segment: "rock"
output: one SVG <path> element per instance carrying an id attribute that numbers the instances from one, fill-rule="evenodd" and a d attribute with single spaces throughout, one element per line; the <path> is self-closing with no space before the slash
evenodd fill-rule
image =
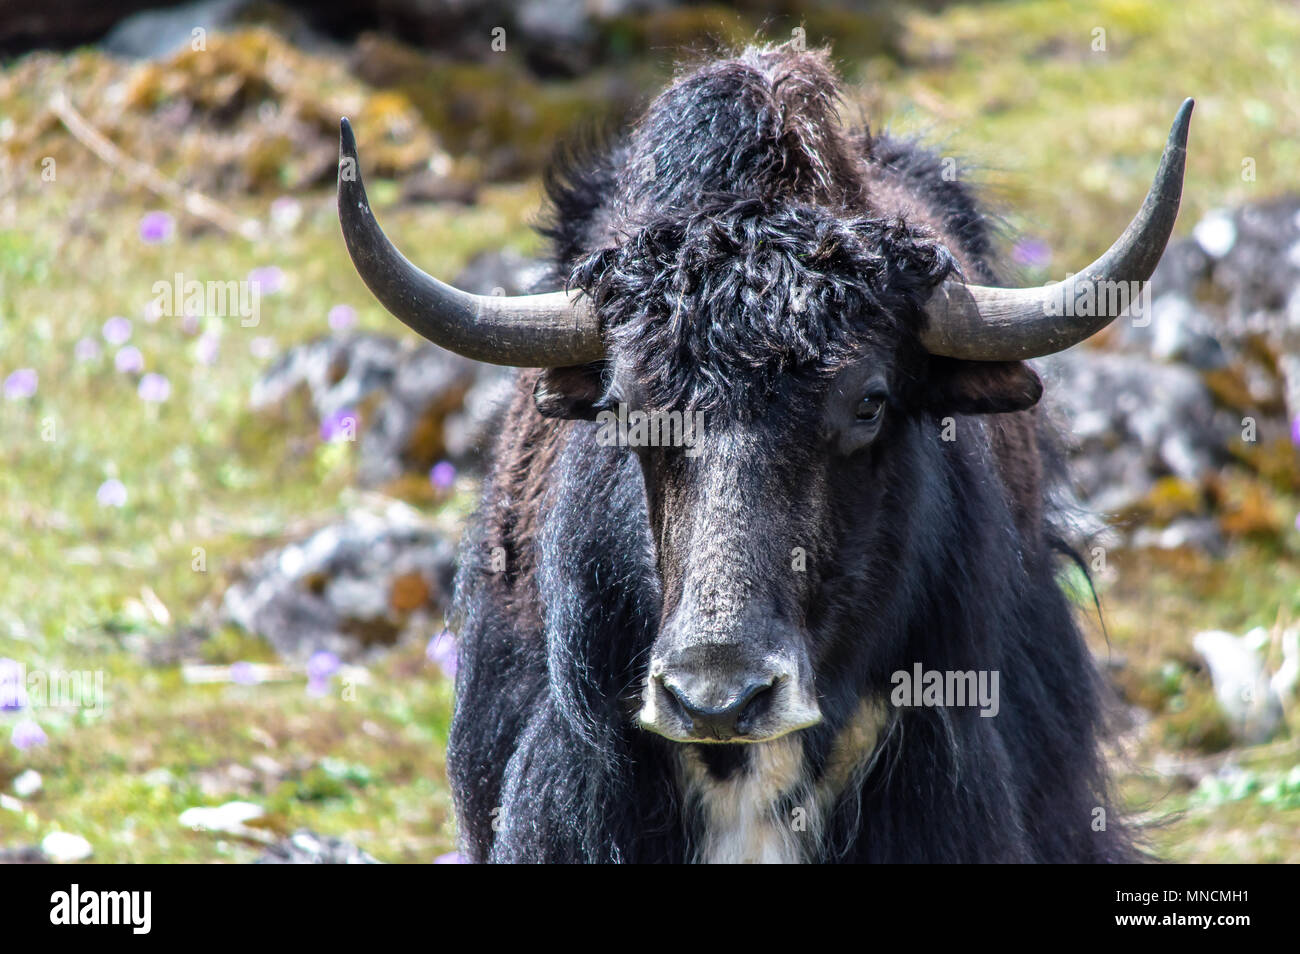
<path id="1" fill-rule="evenodd" d="M 47 864 L 52 861 L 37 845 L 26 845 L 7 848 L 0 848 L 0 864 Z"/>
<path id="2" fill-rule="evenodd" d="M 1221 259 L 1231 251 L 1236 242 L 1238 232 L 1236 224 L 1231 215 L 1221 210 L 1210 213 L 1193 228 L 1193 238 L 1204 253 L 1212 259 Z"/>
<path id="3" fill-rule="evenodd" d="M 549 266 L 541 260 L 525 257 L 507 250 L 483 252 L 473 257 L 452 282 L 459 289 L 477 294 L 521 295 L 544 290 L 557 290 L 560 283 L 550 280 Z"/>
<path id="4" fill-rule="evenodd" d="M 1262 653 L 1269 641 L 1269 633 L 1261 627 L 1240 637 L 1221 631 L 1203 631 L 1194 636 L 1193 645 L 1209 666 L 1217 701 L 1236 738 L 1255 745 L 1270 740 L 1283 725 L 1283 709 L 1279 698 L 1271 685 Z"/>
<path id="5" fill-rule="evenodd" d="M 267 849 L 255 862 L 259 864 L 380 864 L 378 860 L 341 838 L 320 836 L 306 829 L 300 829 L 287 839 Z"/>
<path id="6" fill-rule="evenodd" d="M 209 32 L 234 25 L 237 13 L 251 5 L 248 0 L 201 0 L 168 9 L 145 10 L 127 17 L 118 23 L 100 42 L 101 48 L 117 56 L 146 59 L 159 59 L 172 54 L 192 42 L 193 30 L 197 28 Z"/>
<path id="7" fill-rule="evenodd" d="M 463 470 L 477 467 L 494 418 L 508 396 L 515 370 L 468 360 L 427 342 L 368 333 L 326 336 L 290 349 L 254 384 L 249 405 L 258 412 L 285 415 L 294 394 L 304 392 L 322 436 L 359 440 L 358 477 L 363 486 L 376 487 L 410 473 L 425 478 L 433 465 L 446 458 Z M 506 281 L 509 294 L 519 294 L 518 279 L 492 265 L 483 267 L 469 288 L 482 287 L 481 281 Z"/>
<path id="8" fill-rule="evenodd" d="M 284 658 L 304 662 L 318 651 L 332 652 L 342 659 L 354 660 L 374 649 L 391 645 L 409 632 L 426 632 L 435 626 L 434 618 L 448 603 L 454 568 L 454 546 L 409 506 L 393 501 L 378 513 L 359 508 L 342 521 L 322 528 L 301 541 L 263 555 L 246 567 L 245 576 L 226 591 L 221 608 L 222 618 L 267 639 Z"/>
<path id="9" fill-rule="evenodd" d="M 228 833 L 240 833 L 249 821 L 262 817 L 266 811 L 258 804 L 242 801 L 231 801 L 215 807 L 193 807 L 182 812 L 179 818 L 181 824 L 192 829 Z"/>
<path id="10" fill-rule="evenodd" d="M 594 65 L 593 49 L 597 34 L 591 15 L 592 9 L 600 7 L 581 0 L 521 0 L 516 7 L 517 28 L 530 39 L 526 52 L 527 61 L 534 71 L 542 75 L 576 76 Z"/>
<path id="11" fill-rule="evenodd" d="M 417 347 L 402 360 L 360 439 L 358 476 L 363 486 L 379 486 L 409 472 L 424 475 L 441 459 L 447 459 L 464 468 L 479 464 L 490 424 L 508 396 L 515 372 L 511 369 L 479 364 L 429 344 Z"/>
<path id="12" fill-rule="evenodd" d="M 267 410 L 282 407 L 299 388 L 305 389 L 318 420 L 323 421 L 344 410 L 356 410 L 367 396 L 390 385 L 402 352 L 402 343 L 389 336 L 366 333 L 322 337 L 293 348 L 276 360 L 254 385 L 249 400 L 253 410 Z"/>
<path id="13" fill-rule="evenodd" d="M 1123 321 L 1119 326 L 1119 344 L 1128 354 L 1138 351 L 1159 361 L 1185 364 L 1205 373 L 1217 401 L 1237 412 L 1259 419 L 1261 430 L 1281 434 L 1300 413 L 1300 250 L 1300 196 L 1286 196 L 1229 210 L 1214 210 L 1195 226 L 1192 237 L 1171 243 L 1151 280 L 1152 322 L 1144 329 Z"/>
<path id="14" fill-rule="evenodd" d="M 53 863 L 67 863 L 83 861 L 93 855 L 93 848 L 83 836 L 57 831 L 49 834 L 41 841 L 40 851 Z"/>
<path id="15" fill-rule="evenodd" d="M 1135 549 L 1149 549 L 1174 550 L 1188 547 L 1214 553 L 1221 550 L 1223 542 L 1218 526 L 1211 517 L 1178 519 L 1161 528 L 1142 526 L 1135 529 L 1129 538 L 1129 545 Z"/>
<path id="16" fill-rule="evenodd" d="M 1197 486 L 1227 458 L 1225 444 L 1241 432 L 1215 407 L 1208 390 L 1194 370 L 1178 365 L 1160 364 L 1141 357 L 1077 348 L 1043 359 L 1036 364 L 1045 380 L 1048 408 L 1061 421 L 1068 444 L 1071 476 L 1082 506 L 1097 513 L 1119 514 L 1139 506 L 1161 478 L 1171 476 Z"/>
<path id="17" fill-rule="evenodd" d="M 12 783 L 13 792 L 19 797 L 26 799 L 40 792 L 43 782 L 41 775 L 33 769 L 28 769 L 17 776 Z"/>
<path id="18" fill-rule="evenodd" d="M 1228 361 L 1216 334 L 1213 319 L 1182 292 L 1169 292 L 1153 298 L 1148 319 L 1143 325 L 1126 318 L 1119 319 L 1118 349 L 1127 354 L 1142 352 L 1162 362 L 1182 362 L 1202 370 L 1221 367 Z"/>
<path id="19" fill-rule="evenodd" d="M 424 168 L 406 177 L 402 184 L 400 199 L 401 203 L 437 203 L 442 202 L 468 206 L 473 205 L 478 199 L 478 186 L 475 182 L 463 179 L 453 178 L 447 174 Z"/>
<path id="20" fill-rule="evenodd" d="M 1212 283 L 1230 295 L 1227 307 L 1228 318 L 1238 319 L 1256 312 L 1276 312 L 1284 309 L 1289 294 L 1300 282 L 1300 263 L 1290 254 L 1300 237 L 1300 197 L 1293 196 L 1242 206 L 1234 214 L 1238 238 L 1230 250 L 1215 262 L 1212 271 Z"/>

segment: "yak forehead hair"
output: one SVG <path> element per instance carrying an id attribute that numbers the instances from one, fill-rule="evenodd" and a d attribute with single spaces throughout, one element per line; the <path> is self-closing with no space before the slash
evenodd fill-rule
<path id="1" fill-rule="evenodd" d="M 718 192 L 738 192 L 771 197 L 779 195 L 843 207 L 857 204 L 865 189 L 858 157 L 843 132 L 838 116 L 839 88 L 826 50 L 797 50 L 788 45 L 749 48 L 734 58 L 707 63 L 680 77 L 653 102 L 630 136 L 628 156 L 618 183 L 623 200 L 629 208 L 691 205 L 698 196 Z"/>
<path id="2" fill-rule="evenodd" d="M 825 375 L 873 339 L 892 351 L 918 326 L 924 297 L 954 268 L 947 250 L 924 228 L 870 214 L 861 156 L 838 124 L 838 85 L 825 51 L 798 51 L 787 45 L 752 49 L 682 76 L 654 101 L 627 140 L 612 176 L 606 247 L 573 256 L 567 283 L 588 293 L 600 308 L 613 357 L 629 363 L 647 400 L 659 406 L 681 409 L 728 409 L 742 416 L 755 413 L 781 387 Z"/>
<path id="3" fill-rule="evenodd" d="M 569 281 L 590 295 L 602 313 L 613 359 L 628 361 L 649 403 L 663 408 L 725 410 L 729 418 L 756 415 L 785 382 L 820 379 L 874 342 L 890 354 L 914 343 L 925 297 L 954 267 L 948 252 L 925 232 L 900 221 L 835 215 L 823 207 L 788 201 L 772 202 L 732 195 L 716 196 L 690 210 L 662 210 L 616 245 L 578 261 Z"/>

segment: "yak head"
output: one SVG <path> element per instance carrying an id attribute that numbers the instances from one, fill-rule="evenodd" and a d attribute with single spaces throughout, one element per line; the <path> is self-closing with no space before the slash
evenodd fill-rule
<path id="1" fill-rule="evenodd" d="M 411 265 L 384 237 L 369 210 L 347 121 L 342 128 L 339 205 L 347 246 L 364 281 L 390 311 L 428 339 L 474 359 L 542 370 L 533 396 L 544 416 L 592 421 L 591 439 L 624 446 L 639 464 L 662 608 L 641 691 L 640 724 L 681 742 L 757 742 L 811 726 L 821 720 L 816 677 L 847 651 L 826 635 L 825 614 L 855 612 L 845 585 L 870 586 L 873 564 L 862 553 L 897 554 L 905 548 L 890 513 L 891 482 L 916 479 L 917 434 L 935 416 L 1025 410 L 1038 400 L 1041 384 L 1023 360 L 1058 351 L 1088 337 L 1122 313 L 1106 286 L 1147 280 L 1169 237 L 1179 204 L 1190 101 L 1180 110 L 1151 191 L 1131 226 L 1099 260 L 1063 282 L 1024 290 L 968 283 L 961 250 L 929 223 L 875 203 L 862 149 L 839 132 L 835 85 L 824 56 L 777 48 L 713 64 L 681 79 L 658 98 L 626 140 L 599 215 L 599 235 L 570 257 L 568 291 L 516 297 L 475 296 L 446 285 Z"/>

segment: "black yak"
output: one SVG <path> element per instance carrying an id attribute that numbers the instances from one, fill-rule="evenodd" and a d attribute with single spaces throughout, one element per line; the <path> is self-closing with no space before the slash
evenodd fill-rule
<path id="1" fill-rule="evenodd" d="M 1109 251 L 1077 276 L 1039 289 L 998 288 L 990 226 L 968 187 L 923 147 L 839 125 L 837 83 L 826 54 L 781 45 L 710 62 L 679 77 L 620 139 L 569 154 L 547 178 L 556 291 L 514 298 L 467 295 L 419 271 L 385 240 L 366 202 L 350 128 L 343 122 L 339 205 L 347 246 L 364 281 L 388 309 L 427 338 L 472 358 L 523 367 L 492 453 L 480 511 L 465 534 L 458 580 L 460 666 L 448 759 L 463 849 L 472 861 L 579 862 L 795 861 L 1092 862 L 1138 858 L 1137 840 L 1114 806 L 1099 745 L 1104 713 L 1098 673 L 1055 578 L 1065 549 L 1049 502 L 1060 468 L 1036 406 L 1042 385 L 1026 361 L 1081 342 L 1120 313 L 1114 296 L 1148 279 L 1177 217 L 1191 101 L 1180 110 L 1150 194 L 1133 223 Z"/>

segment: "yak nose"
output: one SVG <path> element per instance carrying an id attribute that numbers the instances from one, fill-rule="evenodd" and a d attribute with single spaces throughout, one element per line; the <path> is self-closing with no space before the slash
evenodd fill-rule
<path id="1" fill-rule="evenodd" d="M 681 674 L 664 674 L 657 678 L 666 702 L 673 703 L 689 726 L 690 734 L 698 738 L 725 741 L 742 736 L 771 706 L 778 675 L 773 673 L 739 683 L 740 688 L 734 691 L 714 684 L 704 683 Z"/>
<path id="2" fill-rule="evenodd" d="M 643 705 L 638 717 L 641 726 L 675 742 L 761 742 L 819 723 L 821 715 L 812 686 L 810 668 L 803 657 L 777 651 L 755 654 L 740 643 L 722 644 L 695 644 L 685 649 L 652 658 L 643 692 Z"/>

